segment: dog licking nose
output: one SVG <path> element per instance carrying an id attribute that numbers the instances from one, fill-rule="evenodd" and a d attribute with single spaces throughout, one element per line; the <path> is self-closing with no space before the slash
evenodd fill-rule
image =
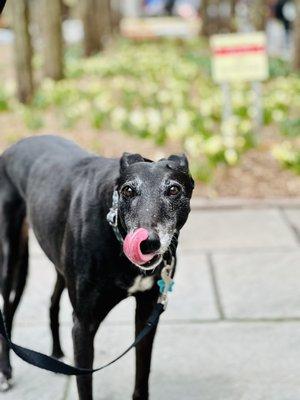
<path id="1" fill-rule="evenodd" d="M 140 248 L 143 254 L 150 254 L 159 250 L 161 245 L 159 237 L 154 231 L 150 232 L 148 238 L 145 240 L 141 242 Z"/>
<path id="2" fill-rule="evenodd" d="M 157 235 L 143 228 L 139 228 L 132 232 L 127 234 L 124 241 L 123 248 L 125 254 L 129 260 L 135 264 L 143 265 L 151 260 L 155 256 L 155 252 L 160 248 L 160 243 L 159 239 Z"/>

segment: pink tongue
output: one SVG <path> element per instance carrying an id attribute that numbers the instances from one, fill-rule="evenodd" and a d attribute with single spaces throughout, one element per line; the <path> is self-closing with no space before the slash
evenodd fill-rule
<path id="1" fill-rule="evenodd" d="M 123 249 L 125 254 L 130 261 L 136 264 L 140 264 L 141 265 L 149 261 L 154 257 L 155 253 L 147 254 L 143 254 L 140 248 L 141 242 L 147 239 L 149 235 L 148 231 L 143 228 L 139 228 L 133 232 L 128 234 L 125 238 L 123 245 Z"/>

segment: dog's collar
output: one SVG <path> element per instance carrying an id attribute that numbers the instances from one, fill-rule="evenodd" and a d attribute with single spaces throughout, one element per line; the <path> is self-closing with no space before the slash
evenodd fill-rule
<path id="1" fill-rule="evenodd" d="M 111 206 L 106 218 L 108 222 L 112 227 L 115 235 L 118 241 L 122 244 L 123 244 L 123 238 L 120 232 L 118 225 L 118 213 L 119 195 L 117 189 L 115 188 L 113 192 L 112 201 L 112 206 Z"/>

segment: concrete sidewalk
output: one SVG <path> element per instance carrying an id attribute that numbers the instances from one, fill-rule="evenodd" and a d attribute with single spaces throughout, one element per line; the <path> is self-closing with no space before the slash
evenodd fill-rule
<path id="1" fill-rule="evenodd" d="M 170 296 L 169 308 L 162 318 L 155 346 L 151 379 L 151 400 L 188 400 L 300 400 L 300 207 L 291 208 L 278 207 L 193 210 L 188 223 L 182 234 L 178 268 L 174 293 Z M 17 343 L 48 353 L 50 348 L 50 337 L 48 317 L 48 305 L 55 278 L 53 268 L 42 254 L 36 243 L 32 239 L 30 276 L 27 289 L 17 314 L 14 338 Z M 13 356 L 15 386 L 13 390 L 0 396 L 8 400 L 73 400 L 77 398 L 74 379 L 54 375 L 27 365 Z M 133 340 L 134 301 L 130 298 L 114 309 L 100 329 L 96 341 L 96 365 L 102 364 L 121 352 Z M 113 366 L 95 375 L 95 400 L 130 400 L 133 388 L 134 366 L 134 351 Z M 65 293 L 63 300 L 61 317 L 63 346 L 72 363 L 71 324 L 71 310 Z"/>

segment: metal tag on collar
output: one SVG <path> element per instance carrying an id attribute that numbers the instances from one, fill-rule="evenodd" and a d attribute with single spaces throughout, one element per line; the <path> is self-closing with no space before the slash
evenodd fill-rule
<path id="1" fill-rule="evenodd" d="M 113 193 L 112 200 L 112 206 L 109 211 L 106 218 L 107 218 L 108 223 L 112 226 L 116 227 L 118 223 L 118 206 L 119 198 L 118 191 L 115 189 Z"/>

